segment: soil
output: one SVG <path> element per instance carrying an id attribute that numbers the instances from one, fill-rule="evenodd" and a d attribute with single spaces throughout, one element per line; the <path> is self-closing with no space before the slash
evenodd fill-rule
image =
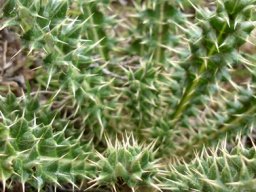
<path id="1" fill-rule="evenodd" d="M 4 95 L 10 91 L 14 93 L 19 97 L 26 89 L 26 82 L 34 78 L 34 71 L 30 69 L 26 65 L 28 60 L 24 50 L 22 49 L 21 42 L 19 38 L 13 30 L 6 28 L 0 31 L 0 95 Z"/>

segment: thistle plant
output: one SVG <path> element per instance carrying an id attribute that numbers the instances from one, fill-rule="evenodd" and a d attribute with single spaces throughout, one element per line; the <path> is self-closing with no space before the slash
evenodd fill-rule
<path id="1" fill-rule="evenodd" d="M 256 58 L 254 51 L 247 48 L 255 46 L 256 0 L 215 0 L 211 1 L 195 0 L 152 0 L 148 1 L 100 0 L 7 0 L 0 3 L 0 31 L 11 31 L 20 42 L 20 50 L 10 57 L 10 45 L 13 41 L 0 34 L 0 86 L 7 86 L 0 90 L 0 190 L 5 191 L 52 191 L 170 191 L 255 191 L 255 148 L 256 100 L 255 96 Z M 8 68 L 20 69 L 14 60 L 24 56 L 22 76 L 28 70 L 32 70 L 34 75 L 23 82 L 19 95 L 13 89 L 9 81 L 17 80 L 19 69 L 12 73 L 16 78 L 8 76 L 7 83 L 5 74 Z"/>
<path id="2" fill-rule="evenodd" d="M 114 145 L 107 138 L 107 148 L 103 155 L 100 153 L 98 153 L 99 161 L 95 164 L 97 168 L 97 177 L 91 181 L 96 183 L 93 185 L 111 185 L 116 191 L 116 184 L 118 183 L 118 179 L 122 180 L 130 187 L 132 191 L 138 190 L 138 187 L 143 188 L 149 186 L 156 189 L 160 189 L 156 183 L 157 181 L 156 176 L 158 172 L 157 168 L 159 168 L 160 164 L 157 164 L 157 160 L 155 158 L 155 153 L 153 150 L 154 145 L 143 146 L 139 146 L 136 142 L 133 137 L 131 138 L 126 134 L 125 138 L 127 141 L 124 140 L 121 142 L 116 141 Z"/>
<path id="3" fill-rule="evenodd" d="M 181 163 L 177 166 L 170 165 L 169 171 L 169 175 L 165 179 L 167 180 L 166 185 L 166 189 L 173 191 L 188 191 L 192 189 L 200 191 L 254 191 L 255 189 L 254 175 L 255 171 L 254 169 L 255 161 L 255 145 L 250 149 L 246 149 L 241 145 L 241 141 L 238 141 L 239 145 L 235 146 L 229 153 L 225 148 L 221 147 L 219 148 L 220 154 L 214 149 L 212 151 L 208 152 L 204 150 L 202 154 L 197 156 L 192 162 L 188 163 Z"/>
<path id="4" fill-rule="evenodd" d="M 5 98 L 1 98 L 1 117 L 2 121 L 0 125 L 1 139 L 1 167 L 0 172 L 3 190 L 7 188 L 12 189 L 10 178 L 20 181 L 22 187 L 22 191 L 25 191 L 25 185 L 30 184 L 34 189 L 39 191 L 43 189 L 47 183 L 51 183 L 54 187 L 61 186 L 60 182 L 66 182 L 71 184 L 75 187 L 83 180 L 93 176 L 94 170 L 88 161 L 88 157 L 90 156 L 93 149 L 90 143 L 81 140 L 80 138 L 65 137 L 65 131 L 68 127 L 68 125 L 64 126 L 61 119 L 57 125 L 53 122 L 56 117 L 50 121 L 51 113 L 46 105 L 39 105 L 35 97 L 31 99 L 27 97 L 25 101 L 19 100 L 13 95 L 9 95 Z M 53 133 L 53 125 L 56 129 Z M 60 125 L 60 130 L 57 130 Z"/>

